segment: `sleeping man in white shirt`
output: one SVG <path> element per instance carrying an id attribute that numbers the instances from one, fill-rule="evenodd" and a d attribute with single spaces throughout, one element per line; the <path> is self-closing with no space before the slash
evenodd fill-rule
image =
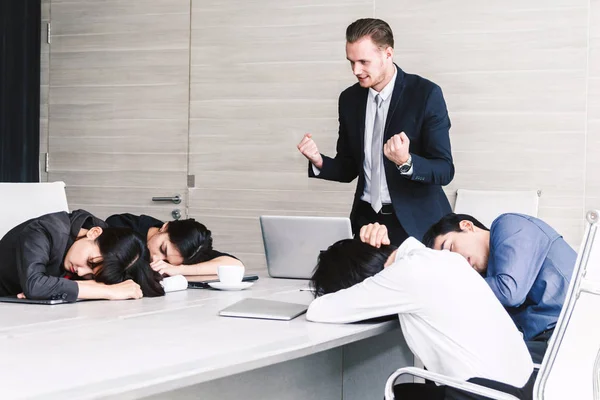
<path id="1" fill-rule="evenodd" d="M 409 238 L 398 248 L 390 246 L 385 225 L 371 224 L 361 228 L 361 240 L 349 239 L 337 242 L 321 253 L 312 281 L 317 298 L 310 305 L 307 316 L 311 322 L 348 323 L 379 317 L 398 314 L 402 332 L 410 349 L 430 371 L 476 383 L 512 394 L 522 399 L 531 399 L 534 380 L 533 363 L 521 335 L 511 319 L 481 276 L 471 268 L 465 258 L 456 253 L 429 249 L 414 238 Z M 480 396 L 465 393 L 448 387 L 422 384 L 401 384 L 394 387 L 398 399 L 486 399 Z"/>

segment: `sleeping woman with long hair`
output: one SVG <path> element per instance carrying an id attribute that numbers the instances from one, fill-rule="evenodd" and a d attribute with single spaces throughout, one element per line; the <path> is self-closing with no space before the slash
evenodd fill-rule
<path id="1" fill-rule="evenodd" d="M 150 254 L 151 268 L 163 276 L 186 275 L 215 275 L 219 266 L 224 265 L 238 265 L 243 266 L 242 262 L 231 254 L 219 252 L 213 248 L 213 240 L 211 231 L 203 224 L 191 218 L 187 219 L 164 222 L 147 215 L 135 215 L 126 213 L 113 215 L 106 219 L 106 223 L 112 227 L 124 227 L 131 228 L 145 239 Z"/>

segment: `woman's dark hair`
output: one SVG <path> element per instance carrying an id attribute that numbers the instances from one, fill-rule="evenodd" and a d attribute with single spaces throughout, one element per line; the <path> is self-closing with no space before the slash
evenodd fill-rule
<path id="1" fill-rule="evenodd" d="M 204 225 L 190 217 L 190 219 L 171 221 L 167 223 L 166 230 L 170 240 L 180 252 L 183 258 L 183 264 L 188 265 L 200 263 L 208 260 L 212 249 L 212 242 L 211 231 Z"/>
<path id="2" fill-rule="evenodd" d="M 380 272 L 389 257 L 397 247 L 390 245 L 377 248 L 356 239 L 345 239 L 335 243 L 319 255 L 317 264 L 311 279 L 311 286 L 316 297 L 348 288 Z"/>
<path id="3" fill-rule="evenodd" d="M 149 262 L 149 253 L 147 249 L 145 240 L 138 234 L 128 228 L 105 228 L 95 241 L 99 248 L 102 255 L 102 261 L 91 265 L 92 268 L 101 266 L 100 270 L 95 274 L 94 279 L 98 282 L 110 285 L 120 283 L 131 279 L 139 285 L 145 297 L 155 297 L 165 295 L 164 289 L 160 283 L 162 279 L 159 273 L 151 269 Z"/>
<path id="4" fill-rule="evenodd" d="M 470 215 L 450 213 L 443 217 L 436 223 L 430 227 L 424 235 L 422 242 L 426 246 L 430 248 L 434 248 L 435 239 L 439 236 L 452 232 L 461 232 L 460 221 L 467 220 L 473 223 L 478 228 L 488 231 L 488 228 L 475 218 Z"/>

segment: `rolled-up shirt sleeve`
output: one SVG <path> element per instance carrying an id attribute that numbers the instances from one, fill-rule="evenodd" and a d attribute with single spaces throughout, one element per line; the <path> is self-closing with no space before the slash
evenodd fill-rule
<path id="1" fill-rule="evenodd" d="M 32 229 L 22 233 L 16 250 L 17 252 L 17 270 L 19 275 L 19 279 L 23 292 L 27 298 L 34 299 L 63 299 L 74 303 L 78 297 L 79 288 L 76 282 L 67 279 L 49 275 L 46 267 L 50 261 L 51 245 L 51 240 L 47 233 L 42 230 Z"/>

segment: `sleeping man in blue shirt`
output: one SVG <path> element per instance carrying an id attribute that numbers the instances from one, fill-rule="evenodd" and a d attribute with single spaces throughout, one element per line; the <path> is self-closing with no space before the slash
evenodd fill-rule
<path id="1" fill-rule="evenodd" d="M 447 215 L 429 229 L 423 238 L 423 242 L 426 246 L 437 249 L 445 249 L 463 255 L 475 270 L 483 276 L 501 303 L 507 310 L 526 341 L 534 362 L 541 362 L 562 308 L 576 260 L 577 254 L 555 230 L 540 219 L 520 214 L 503 214 L 494 220 L 489 230 L 471 215 L 451 213 Z"/>

